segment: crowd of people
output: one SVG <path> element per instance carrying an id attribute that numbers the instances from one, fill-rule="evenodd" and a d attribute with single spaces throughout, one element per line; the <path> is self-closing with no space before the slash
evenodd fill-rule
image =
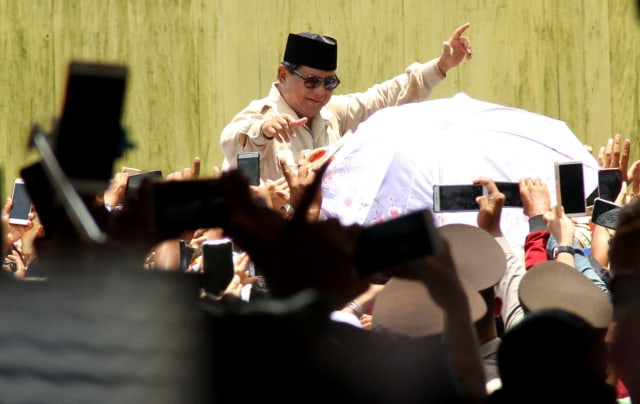
<path id="1" fill-rule="evenodd" d="M 290 34 L 270 95 L 243 109 L 221 133 L 221 143 L 226 158 L 221 168 L 202 175 L 198 156 L 191 167 L 166 175 L 162 181 L 143 181 L 135 193 L 127 193 L 129 172 L 116 172 L 108 188 L 97 195 L 80 192 L 81 199 L 107 237 L 104 243 L 83 241 L 66 205 L 41 206 L 48 199 L 36 198 L 27 225 L 10 224 L 8 218 L 13 202 L 9 197 L 2 210 L 4 284 L 35 280 L 46 283 L 71 275 L 106 272 L 174 273 L 194 281 L 195 310 L 204 315 L 211 331 L 209 362 L 199 370 L 211 378 L 199 397 L 220 401 L 266 399 L 288 402 L 338 400 L 342 402 L 383 403 L 439 403 L 640 402 L 638 274 L 636 248 L 640 234 L 640 161 L 630 162 L 631 142 L 617 134 L 597 152 L 601 169 L 619 169 L 624 180 L 616 201 L 622 208 L 615 230 L 589 222 L 589 235 L 578 237 L 575 221 L 565 215 L 562 206 L 551 206 L 548 187 L 537 178 L 521 178 L 519 190 L 530 228 L 522 252 L 514 252 L 501 231 L 501 214 L 505 197 L 492 178 L 477 178 L 475 182 L 486 187 L 489 194 L 477 198 L 477 225 L 449 224 L 436 229 L 428 210 L 423 211 L 421 228 L 428 236 L 409 259 L 393 260 L 380 272 L 371 273 L 357 265 L 367 225 L 345 225 L 323 214 L 321 182 L 332 156 L 317 157 L 357 129 L 358 124 L 382 108 L 427 99 L 433 87 L 446 78 L 447 72 L 473 56 L 470 39 L 462 34 L 470 27 L 464 23 L 443 44 L 443 55 L 426 63 L 410 65 L 404 73 L 361 93 L 332 96 L 340 81 L 336 73 L 337 40 L 313 33 Z M 212 290 L 208 275 L 216 271 L 202 260 L 206 243 L 225 238 L 233 242 L 233 276 L 224 291 Z M 261 155 L 261 183 L 253 187 L 235 166 L 235 158 L 240 151 L 258 151 Z M 169 206 L 170 219 L 159 215 L 158 185 L 192 183 L 192 194 L 177 192 L 171 203 L 200 202 Z M 204 226 L 184 217 L 192 211 L 202 215 Z M 388 238 L 385 243 L 411 243 L 407 240 Z M 50 185 L 28 178 L 32 187 Z"/>

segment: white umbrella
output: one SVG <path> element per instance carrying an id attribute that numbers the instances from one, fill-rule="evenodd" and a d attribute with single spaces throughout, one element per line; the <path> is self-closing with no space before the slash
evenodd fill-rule
<path id="1" fill-rule="evenodd" d="M 323 209 L 327 216 L 339 218 L 343 223 L 371 224 L 412 211 L 427 208 L 433 209 L 433 184 L 469 184 L 478 177 L 487 177 L 497 181 L 517 181 L 524 177 L 540 178 L 549 187 L 552 206 L 556 204 L 554 166 L 555 161 L 583 161 L 585 189 L 589 192 L 597 187 L 598 162 L 563 121 L 527 111 L 473 99 L 462 92 L 450 98 L 430 100 L 381 110 L 362 123 L 354 133 L 345 138 L 344 146 L 336 154 L 323 180 Z M 528 230 L 527 219 L 520 208 L 504 208 L 501 227 L 512 246 L 522 246 Z M 477 212 L 457 212 L 453 213 L 433 213 L 437 225 L 452 223 L 476 224 Z"/>

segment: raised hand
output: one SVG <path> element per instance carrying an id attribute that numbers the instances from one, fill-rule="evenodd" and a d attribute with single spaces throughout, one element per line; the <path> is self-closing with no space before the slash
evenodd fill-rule
<path id="1" fill-rule="evenodd" d="M 284 113 L 275 116 L 271 119 L 265 121 L 262 126 L 261 129 L 263 136 L 269 139 L 274 139 L 281 143 L 285 142 L 289 142 L 296 137 L 295 128 L 305 125 L 309 119 L 305 117 L 297 119 L 288 114 Z"/>

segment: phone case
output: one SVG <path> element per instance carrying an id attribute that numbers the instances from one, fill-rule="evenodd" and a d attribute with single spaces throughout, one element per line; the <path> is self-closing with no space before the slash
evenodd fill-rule
<path id="1" fill-rule="evenodd" d="M 12 206 L 9 217 L 9 223 L 17 225 L 27 225 L 29 222 L 29 214 L 31 210 L 31 200 L 26 185 L 23 180 L 20 178 L 14 180 L 12 195 Z"/>
<path id="2" fill-rule="evenodd" d="M 583 165 L 581 161 L 571 161 L 567 162 L 555 162 L 554 165 L 556 188 L 556 195 L 557 203 L 562 205 L 564 209 L 565 215 L 569 217 L 582 216 L 586 216 L 586 201 L 584 183 Z"/>

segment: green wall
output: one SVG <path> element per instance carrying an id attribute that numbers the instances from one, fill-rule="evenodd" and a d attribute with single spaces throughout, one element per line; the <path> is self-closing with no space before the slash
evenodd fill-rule
<path id="1" fill-rule="evenodd" d="M 60 114 L 69 60 L 101 61 L 126 64 L 130 71 L 123 121 L 137 147 L 115 164 L 149 169 L 160 168 L 165 174 L 190 166 L 195 155 L 202 158 L 204 176 L 223 161 L 218 134 L 231 117 L 251 100 L 264 96 L 274 78 L 288 32 L 317 31 L 339 39 L 338 73 L 343 83 L 336 93 L 359 91 L 402 71 L 410 62 L 427 60 L 440 54 L 443 42 L 462 22 L 472 22 L 467 34 L 473 42 L 474 60 L 464 62 L 434 91 L 432 98 L 448 97 L 462 90 L 475 98 L 534 111 L 566 121 L 581 140 L 597 149 L 615 132 L 633 139 L 633 159 L 640 159 L 640 84 L 639 73 L 640 25 L 633 1 L 565 0 L 352 0 L 297 1 L 271 0 L 0 0 L 0 124 L 4 194 L 8 195 L 12 181 L 21 167 L 39 156 L 26 148 L 29 131 L 34 122 L 49 130 L 51 119 Z"/>

